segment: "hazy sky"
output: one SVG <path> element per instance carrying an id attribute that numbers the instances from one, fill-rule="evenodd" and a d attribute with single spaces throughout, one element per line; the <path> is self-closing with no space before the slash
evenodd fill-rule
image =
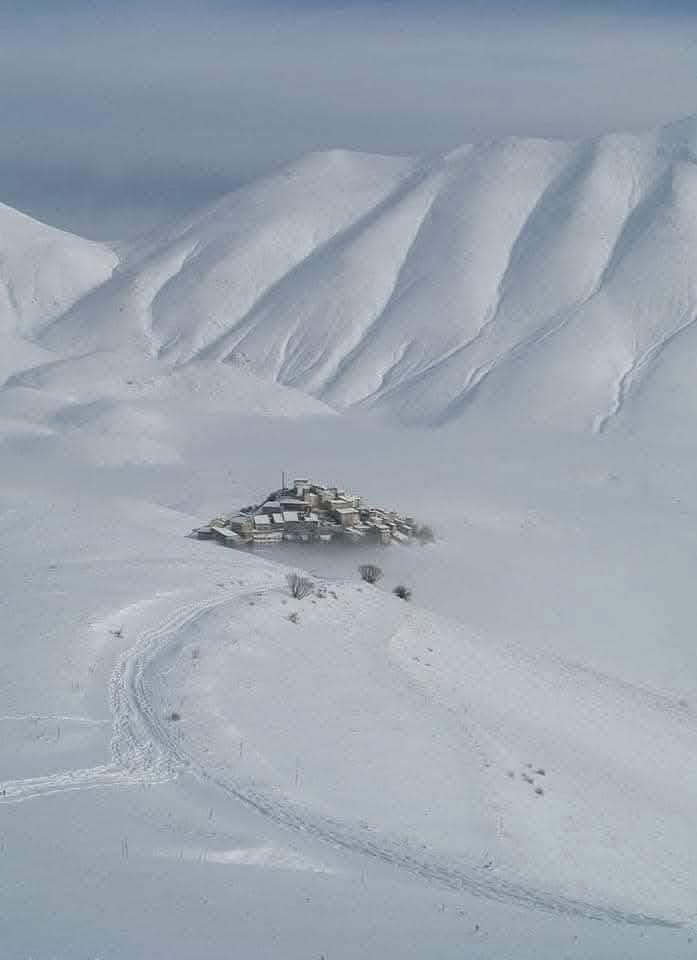
<path id="1" fill-rule="evenodd" d="M 0 24 L 0 117 L 3 149 L 0 155 L 0 199 L 54 223 L 99 238 L 127 236 L 180 213 L 309 150 L 340 146 L 372 151 L 408 153 L 444 150 L 465 142 L 512 134 L 579 137 L 614 129 L 637 129 L 697 113 L 697 5 L 679 0 L 609 0 L 603 3 L 428 0 L 354 0 L 350 3 L 309 0 L 288 3 L 155 0 L 17 0 L 3 0 Z"/>

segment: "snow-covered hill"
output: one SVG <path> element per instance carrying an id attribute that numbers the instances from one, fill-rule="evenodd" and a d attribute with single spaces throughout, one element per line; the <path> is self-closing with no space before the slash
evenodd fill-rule
<path id="1" fill-rule="evenodd" d="M 46 327 L 92 289 L 100 285 L 110 276 L 118 261 L 115 252 L 105 245 L 85 240 L 37 221 L 5 205 L 0 204 L 0 335 L 16 334 L 31 339 L 38 337 Z"/>
<path id="2" fill-rule="evenodd" d="M 697 776 L 689 769 L 697 741 L 697 725 L 691 712 L 677 703 L 559 660 L 527 656 L 359 583 L 339 583 L 322 598 L 293 603 L 281 577 L 248 590 L 243 598 L 197 611 L 196 624 L 181 630 L 162 657 L 157 694 L 162 698 L 161 715 L 181 708 L 184 740 L 168 746 L 219 784 L 287 822 L 359 851 L 367 851 L 452 887 L 477 888 L 486 895 L 580 915 L 693 918 L 694 908 L 689 881 L 697 863 L 692 814 L 697 797 Z M 242 756 L 231 756 L 234 742 L 243 743 Z M 299 616 L 297 625 L 288 621 L 289 609 Z"/>
<path id="3" fill-rule="evenodd" d="M 463 957 L 553 960 L 561 957 L 692 958 L 697 850 L 691 831 L 697 786 L 690 767 L 697 736 L 697 657 L 693 577 L 697 556 L 694 432 L 697 343 L 697 122 L 689 121 L 654 133 L 573 144 L 515 140 L 466 148 L 426 161 L 335 152 L 311 156 L 116 255 L 6 209 L 0 217 L 0 607 L 0 902 L 7 905 L 2 957 L 229 958 Z M 288 543 L 262 557 L 190 538 L 193 525 L 256 500 L 279 482 L 282 469 L 340 484 L 434 524 L 438 541 L 430 547 L 312 551 Z M 305 568 L 327 591 L 303 600 L 295 624 L 284 573 Z M 360 561 L 379 561 L 385 579 L 369 589 L 356 574 Z M 414 590 L 411 605 L 390 594 L 400 582 Z"/>
<path id="4" fill-rule="evenodd" d="M 224 361 L 246 356 L 260 375 L 311 393 L 335 407 L 366 406 L 384 408 L 408 423 L 440 424 L 458 417 L 473 402 L 496 405 L 503 416 L 575 428 L 605 430 L 660 365 L 689 410 L 694 407 L 691 382 L 673 362 L 670 347 L 676 338 L 689 344 L 697 308 L 697 120 L 692 119 L 643 135 L 614 135 L 577 143 L 514 139 L 469 147 L 427 161 L 379 157 L 337 151 L 311 156 L 269 178 L 246 187 L 132 249 L 115 275 L 47 328 L 39 322 L 25 327 L 48 347 L 61 351 L 134 348 L 177 365 L 203 356 Z"/>
<path id="5" fill-rule="evenodd" d="M 105 245 L 85 240 L 37 221 L 5 205 L 0 204 L 0 385 L 11 373 L 52 359 L 52 354 L 39 346 L 35 341 L 49 325 L 86 294 L 107 280 L 118 262 L 115 252 Z"/>

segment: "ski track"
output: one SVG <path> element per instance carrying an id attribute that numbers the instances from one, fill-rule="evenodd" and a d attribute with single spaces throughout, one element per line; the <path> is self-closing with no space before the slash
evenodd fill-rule
<path id="1" fill-rule="evenodd" d="M 353 854 L 369 857 L 449 889 L 556 914 L 635 925 L 679 927 L 683 924 L 645 914 L 632 913 L 590 902 L 556 895 L 496 876 L 482 867 L 458 863 L 432 854 L 417 841 L 374 832 L 356 825 L 315 814 L 310 810 L 260 790 L 253 782 L 240 781 L 205 768 L 186 750 L 182 738 L 174 734 L 172 725 L 162 713 L 153 697 L 162 661 L 177 655 L 182 643 L 182 632 L 217 607 L 243 597 L 267 593 L 273 588 L 261 587 L 228 593 L 181 606 L 167 619 L 141 635 L 136 644 L 121 655 L 109 683 L 109 700 L 113 718 L 112 763 L 50 775 L 0 783 L 0 803 L 16 803 L 69 791 L 167 782 L 188 771 L 201 781 L 208 782 L 280 826 L 286 827 Z"/>
<path id="2" fill-rule="evenodd" d="M 137 643 L 119 658 L 109 684 L 109 698 L 113 729 L 111 747 L 113 758 L 111 763 L 88 768 L 82 768 L 44 776 L 0 782 L 0 803 L 18 802 L 68 791 L 105 787 L 163 782 L 175 778 L 181 771 L 181 765 L 161 749 L 156 733 L 160 728 L 155 712 L 147 697 L 148 683 L 146 676 L 146 667 L 162 648 L 167 648 L 172 637 L 211 609 L 230 599 L 226 596 L 183 606 L 159 626 L 142 634 Z M 28 717 L 6 717 L 1 719 L 34 719 Z"/>

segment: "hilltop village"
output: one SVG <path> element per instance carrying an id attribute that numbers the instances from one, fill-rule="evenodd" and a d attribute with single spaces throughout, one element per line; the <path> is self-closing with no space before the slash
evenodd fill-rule
<path id="1" fill-rule="evenodd" d="M 216 539 L 228 546 L 252 546 L 288 542 L 325 543 L 336 541 L 347 543 L 371 542 L 388 545 L 394 542 L 406 544 L 416 541 L 423 544 L 435 539 L 430 527 L 418 524 L 412 517 L 400 516 L 397 512 L 368 506 L 361 498 L 336 487 L 329 487 L 306 480 L 295 480 L 292 487 L 284 487 L 271 493 L 260 505 L 247 507 L 230 516 L 216 518 L 207 525 L 194 531 L 195 535 L 201 539 Z"/>

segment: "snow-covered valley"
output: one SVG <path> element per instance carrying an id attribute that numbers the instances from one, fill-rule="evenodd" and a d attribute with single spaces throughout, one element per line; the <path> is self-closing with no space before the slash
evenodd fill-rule
<path id="1" fill-rule="evenodd" d="M 0 655 L 0 940 L 7 958 L 476 956 L 485 958 L 692 957 L 697 850 L 692 824 L 697 795 L 697 656 L 691 576 L 697 554 L 694 434 L 695 121 L 638 137 L 616 136 L 586 144 L 507 140 L 424 161 L 338 153 L 315 155 L 118 254 L 0 208 L 0 575 L 3 627 Z M 193 525 L 253 501 L 283 470 L 342 484 L 432 522 L 438 542 L 428 547 L 280 548 L 248 553 L 189 538 Z M 284 582 L 287 569 L 307 569 L 328 595 L 293 601 Z M 361 583 L 356 566 L 377 558 L 386 576 L 377 588 Z M 414 590 L 409 605 L 390 594 L 398 582 Z"/>

